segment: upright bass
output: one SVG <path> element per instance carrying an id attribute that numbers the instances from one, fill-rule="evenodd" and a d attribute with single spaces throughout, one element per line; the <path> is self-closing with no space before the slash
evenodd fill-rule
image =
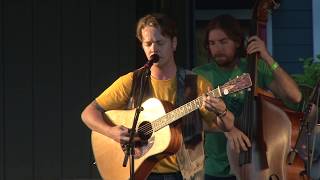
<path id="1" fill-rule="evenodd" d="M 231 149 L 229 144 L 227 149 L 231 170 L 239 180 L 283 180 L 287 179 L 286 168 L 286 162 L 290 147 L 291 125 L 289 118 L 284 111 L 272 103 L 272 98 L 264 91 L 260 90 L 256 87 L 257 83 L 257 67 L 258 55 L 257 53 L 248 56 L 248 70 L 253 81 L 252 91 L 248 93 L 241 117 L 236 122 L 236 127 L 246 134 L 250 140 L 252 145 L 248 151 L 243 151 L 237 153 Z M 275 1 L 267 0 L 256 0 L 253 12 L 253 22 L 254 28 L 251 28 L 250 35 L 266 36 L 265 30 L 269 9 L 276 6 Z M 265 39 L 263 36 L 261 39 Z"/>

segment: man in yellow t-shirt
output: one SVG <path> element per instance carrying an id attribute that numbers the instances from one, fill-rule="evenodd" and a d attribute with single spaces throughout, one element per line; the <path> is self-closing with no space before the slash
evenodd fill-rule
<path id="1" fill-rule="evenodd" d="M 189 75 L 191 71 L 181 70 L 176 66 L 174 56 L 177 45 L 177 38 L 175 24 L 173 21 L 163 14 L 150 14 L 141 18 L 137 25 L 137 38 L 141 41 L 143 49 L 150 63 L 151 56 L 158 55 L 160 59 L 150 67 L 151 74 L 148 80 L 151 97 L 154 97 L 162 101 L 166 101 L 177 106 L 177 101 L 180 97 L 179 90 L 179 72 L 182 71 Z M 110 125 L 103 115 L 104 111 L 126 109 L 131 96 L 134 73 L 131 72 L 119 78 L 90 104 L 84 110 L 81 116 L 84 123 L 92 130 L 106 136 L 123 145 L 129 141 L 129 133 L 128 128 L 120 125 Z M 185 138 L 180 149 L 176 154 L 166 157 L 155 164 L 147 178 L 151 180 L 154 179 L 197 179 L 201 178 L 199 174 L 203 167 L 203 159 L 196 156 L 203 156 L 202 140 L 195 145 L 189 145 Z M 226 131 L 233 128 L 234 115 L 226 109 L 224 102 L 219 98 L 208 96 L 202 96 L 200 114 L 210 128 L 219 128 Z M 204 94 L 212 87 L 210 83 L 202 77 L 193 75 L 196 77 L 196 84 L 195 93 L 198 97 Z M 197 127 L 203 122 L 198 117 L 197 121 L 192 121 L 193 124 L 182 127 L 191 128 L 187 126 Z M 191 158 L 185 157 L 194 151 L 198 151 Z M 198 162 L 193 167 L 188 164 L 190 162 L 195 162 L 195 158 Z M 108 179 L 108 175 L 102 178 Z M 193 148 L 197 146 L 200 150 Z M 139 79 L 134 82 L 140 82 Z M 188 136 L 184 134 L 184 138 Z"/>

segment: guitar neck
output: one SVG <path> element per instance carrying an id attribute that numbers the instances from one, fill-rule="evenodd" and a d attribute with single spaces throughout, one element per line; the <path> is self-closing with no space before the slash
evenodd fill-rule
<path id="1" fill-rule="evenodd" d="M 168 125 L 179 119 L 184 116 L 188 114 L 201 107 L 202 106 L 203 96 L 201 96 L 181 106 L 170 112 L 158 119 L 152 122 L 152 126 L 155 132 Z M 214 97 L 221 97 L 222 95 L 219 87 L 209 92 L 206 95 Z"/>

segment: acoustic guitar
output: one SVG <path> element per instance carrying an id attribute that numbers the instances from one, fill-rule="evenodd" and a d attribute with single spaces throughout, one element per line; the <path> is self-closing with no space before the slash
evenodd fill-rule
<path id="1" fill-rule="evenodd" d="M 147 100 L 142 104 L 143 110 L 140 114 L 137 125 L 137 133 L 142 140 L 140 143 L 135 145 L 134 162 L 134 169 L 135 179 L 139 180 L 147 178 L 155 164 L 162 159 L 177 152 L 181 146 L 182 140 L 182 136 L 179 128 L 172 126 L 173 122 L 201 107 L 203 95 L 169 112 L 169 103 L 165 103 L 155 98 L 151 98 Z M 125 180 L 129 179 L 130 173 L 130 166 L 123 167 L 122 165 L 125 154 L 120 144 L 112 139 L 96 132 L 93 130 L 91 135 L 93 151 L 98 169 L 103 179 L 108 180 Z M 252 84 L 249 74 L 246 73 L 207 93 L 208 96 L 219 97 L 233 93 L 250 87 Z M 110 121 L 115 125 L 122 125 L 129 128 L 132 126 L 135 113 L 135 109 L 130 110 L 114 110 L 106 111 L 105 114 Z"/>

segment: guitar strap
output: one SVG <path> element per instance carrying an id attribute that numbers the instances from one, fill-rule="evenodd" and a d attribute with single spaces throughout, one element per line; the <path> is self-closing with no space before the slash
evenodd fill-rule
<path id="1" fill-rule="evenodd" d="M 135 70 L 133 73 L 132 87 L 131 90 L 130 97 L 129 101 L 127 105 L 127 109 L 132 109 L 138 106 L 137 103 L 138 98 L 140 93 L 142 90 L 142 83 L 144 82 L 146 70 L 145 68 L 142 68 Z M 148 80 L 148 83 L 145 90 L 144 94 L 143 101 L 149 98 L 149 97 L 153 97 L 151 96 L 150 87 L 150 80 Z"/>
<path id="2" fill-rule="evenodd" d="M 178 107 L 188 102 L 197 98 L 197 75 L 190 71 L 188 71 L 182 68 L 178 67 L 176 76 L 177 78 L 177 93 L 176 98 L 177 96 L 175 107 Z M 199 143 L 202 139 L 202 132 L 203 128 L 202 123 L 200 116 L 199 110 L 197 110 L 183 117 L 181 121 L 177 121 L 181 124 L 182 133 L 184 141 L 187 147 L 195 145 Z M 137 107 L 137 99 L 141 91 L 142 83 L 146 77 L 144 68 L 141 68 L 134 71 L 133 75 L 132 88 L 129 102 L 128 103 L 128 109 L 133 109 L 131 108 Z M 144 97 L 143 99 L 145 100 L 153 96 L 150 90 L 150 79 L 148 84 L 145 90 Z"/>
<path id="3" fill-rule="evenodd" d="M 178 68 L 177 75 L 177 101 L 176 99 L 177 106 L 180 106 L 187 103 L 188 102 L 197 98 L 198 93 L 197 92 L 197 75 L 193 73 L 190 71 L 185 70 L 181 68 Z M 182 133 L 184 141 L 186 147 L 197 145 L 202 139 L 202 136 L 203 128 L 199 110 L 197 108 L 197 110 L 183 117 L 182 116 L 181 125 Z"/>

